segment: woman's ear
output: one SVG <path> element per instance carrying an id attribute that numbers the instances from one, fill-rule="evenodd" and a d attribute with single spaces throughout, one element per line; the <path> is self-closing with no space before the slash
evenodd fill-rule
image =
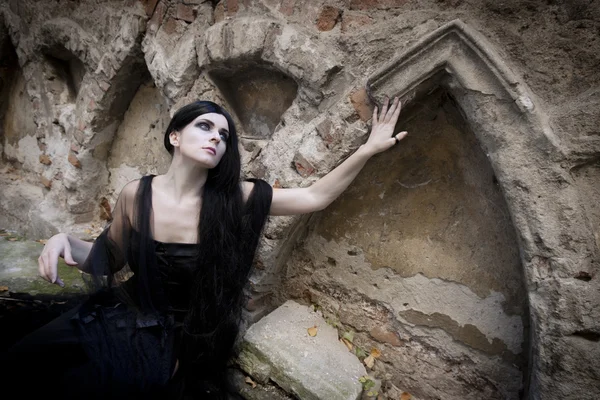
<path id="1" fill-rule="evenodd" d="M 174 147 L 179 147 L 179 143 L 180 133 L 177 131 L 172 131 L 169 135 L 169 140 L 171 144 Z"/>

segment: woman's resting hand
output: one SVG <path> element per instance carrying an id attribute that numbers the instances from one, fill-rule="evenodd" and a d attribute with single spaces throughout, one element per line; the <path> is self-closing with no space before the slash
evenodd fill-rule
<path id="1" fill-rule="evenodd" d="M 74 266 L 78 264 L 72 259 L 71 248 L 68 235 L 61 233 L 51 237 L 47 242 L 38 260 L 39 273 L 42 278 L 52 283 L 55 283 L 62 287 L 65 285 L 58 275 L 58 271 L 57 267 L 58 263 L 58 258 L 62 257 L 67 265 Z"/>

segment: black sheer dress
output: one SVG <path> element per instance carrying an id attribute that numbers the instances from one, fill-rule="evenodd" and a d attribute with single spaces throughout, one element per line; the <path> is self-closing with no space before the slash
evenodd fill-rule
<path id="1" fill-rule="evenodd" d="M 104 398 L 119 399 L 227 399 L 226 368 L 237 332 L 243 296 L 241 285 L 220 274 L 218 265 L 204 265 L 211 255 L 202 254 L 202 244 L 164 243 L 153 240 L 150 228 L 152 206 L 151 175 L 141 179 L 138 185 L 129 184 L 123 190 L 115 207 L 112 222 L 96 240 L 83 268 L 93 290 L 87 301 L 24 338 L 11 349 L 3 362 L 10 370 L 4 385 L 26 395 L 54 392 L 63 398 L 76 399 Z M 265 181 L 256 180 L 253 191 L 246 203 L 240 239 L 247 250 L 241 274 L 246 279 L 250 271 L 256 245 L 270 208 L 272 189 Z M 188 318 L 192 291 L 199 288 L 209 293 L 217 286 L 226 294 L 227 304 L 211 303 L 211 295 L 206 296 L 208 316 L 201 326 L 192 326 Z"/>

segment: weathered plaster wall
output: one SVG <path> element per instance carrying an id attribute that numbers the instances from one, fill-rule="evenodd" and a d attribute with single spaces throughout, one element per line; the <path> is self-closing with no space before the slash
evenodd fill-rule
<path id="1" fill-rule="evenodd" d="M 100 1 L 8 1 L 0 3 L 0 51 L 13 48 L 19 63 L 11 63 L 10 84 L 1 85 L 2 108 L 18 111 L 0 114 L 2 161 L 0 168 L 0 224 L 39 239 L 64 230 L 85 237 L 105 223 L 107 207 L 123 182 L 142 173 L 161 172 L 168 160 L 160 152 L 161 125 L 176 108 L 198 98 L 214 100 L 232 110 L 241 132 L 245 173 L 281 187 L 307 186 L 326 173 L 366 140 L 372 104 L 364 88 L 369 79 L 373 98 L 379 102 L 384 94 L 401 95 L 409 107 L 404 114 L 412 135 L 399 147 L 372 160 L 348 195 L 318 217 L 271 218 L 263 238 L 252 287 L 249 319 L 257 319 L 282 300 L 283 286 L 293 295 L 343 312 L 343 324 L 359 329 L 357 342 L 386 348 L 376 367 L 385 381 L 413 390 L 424 398 L 465 398 L 473 387 L 484 398 L 513 398 L 520 388 L 533 399 L 600 398 L 599 369 L 600 309 L 598 219 L 600 95 L 599 56 L 600 5 L 590 1 L 359 0 L 223 0 L 216 2 L 189 0 Z M 359 218 L 363 205 L 350 195 L 356 190 L 382 208 L 368 207 L 369 222 Z M 396 210 L 409 224 L 391 223 L 382 231 L 380 213 Z M 433 102 L 436 87 L 455 101 L 456 111 Z M 456 175 L 413 188 L 429 179 L 428 172 L 448 169 Z M 530 320 L 530 355 L 524 355 L 527 316 Z M 378 243 L 359 228 L 361 223 L 376 235 L 387 234 Z M 442 296 L 408 307 L 429 292 Z M 399 178 L 404 196 L 389 194 Z M 462 307 L 482 316 L 472 324 Z M 430 112 L 417 112 L 419 102 L 429 103 Z M 298 284 L 284 283 L 288 271 Z M 445 303 L 442 294 L 452 294 L 454 303 Z M 339 209 L 355 216 L 340 218 Z M 518 367 L 527 364 L 530 375 Z M 411 204 L 415 213 L 404 214 Z"/>
<path id="2" fill-rule="evenodd" d="M 133 98 L 116 133 L 112 143 L 107 163 L 110 174 L 108 189 L 105 193 L 109 193 L 111 197 L 110 205 L 115 203 L 119 192 L 125 184 L 144 175 L 166 173 L 172 157 L 165 150 L 163 144 L 163 137 L 170 120 L 169 109 L 159 90 L 151 82 L 142 84 Z"/>
<path id="3" fill-rule="evenodd" d="M 320 306 L 342 331 L 355 332 L 354 344 L 364 349 L 379 348 L 382 352 L 382 363 L 375 368 L 382 374 L 389 374 L 393 383 L 420 398 L 443 398 L 449 395 L 467 399 L 517 399 L 527 370 L 528 346 L 528 311 L 523 272 L 514 228 L 495 175 L 475 136 L 463 122 L 455 107 L 444 93 L 434 93 L 406 114 L 400 124 L 414 135 L 404 140 L 403 144 L 371 160 L 352 185 L 337 201 L 315 217 L 307 237 L 290 258 L 284 270 L 285 278 L 278 294 L 281 299 L 292 297 L 309 301 Z M 456 364 L 477 383 L 460 386 L 448 372 L 454 370 Z M 405 359 L 415 360 L 407 368 Z M 436 356 L 432 357 L 431 348 L 436 348 Z M 358 304 L 371 304 L 362 309 Z"/>

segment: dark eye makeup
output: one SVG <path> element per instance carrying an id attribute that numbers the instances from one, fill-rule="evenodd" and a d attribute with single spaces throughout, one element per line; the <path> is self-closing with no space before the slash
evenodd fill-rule
<path id="1" fill-rule="evenodd" d="M 202 120 L 204 121 L 199 121 L 194 125 L 197 127 L 204 130 L 209 130 L 214 124 L 210 121 L 206 121 Z M 222 139 L 223 141 L 227 141 L 229 138 L 229 134 L 230 133 L 223 129 L 219 132 Z"/>

